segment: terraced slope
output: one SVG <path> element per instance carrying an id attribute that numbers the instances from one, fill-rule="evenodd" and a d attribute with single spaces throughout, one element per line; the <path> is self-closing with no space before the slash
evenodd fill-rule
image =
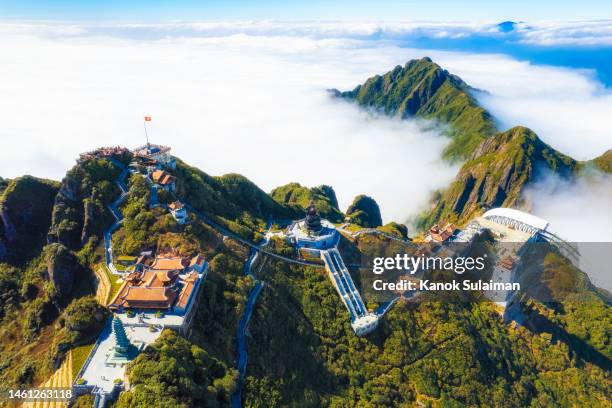
<path id="1" fill-rule="evenodd" d="M 62 364 L 46 382 L 38 388 L 67 388 L 71 387 L 73 381 L 72 372 L 72 353 L 68 352 L 64 361 Z M 23 405 L 24 408 L 61 408 L 68 407 L 68 403 L 64 402 L 50 401 L 37 401 L 35 402 L 28 402 Z"/>

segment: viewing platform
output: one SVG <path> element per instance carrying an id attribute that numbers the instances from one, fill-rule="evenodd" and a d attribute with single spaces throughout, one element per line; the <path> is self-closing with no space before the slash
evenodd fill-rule
<path id="1" fill-rule="evenodd" d="M 311 203 L 306 211 L 306 217 L 300 220 L 293 222 L 288 228 L 286 236 L 290 243 L 294 245 L 298 251 L 305 252 L 309 255 L 316 258 L 320 257 L 319 251 L 322 250 L 332 248 L 339 242 L 340 235 L 335 226 L 326 219 L 322 219 L 315 209 L 314 204 Z"/>

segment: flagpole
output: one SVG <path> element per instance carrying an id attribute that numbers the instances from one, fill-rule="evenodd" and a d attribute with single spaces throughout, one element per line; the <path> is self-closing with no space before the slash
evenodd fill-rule
<path id="1" fill-rule="evenodd" d="M 146 144 L 148 148 L 150 145 L 148 137 L 148 134 L 146 126 L 146 117 L 145 120 L 143 122 L 144 132 L 145 130 Z"/>

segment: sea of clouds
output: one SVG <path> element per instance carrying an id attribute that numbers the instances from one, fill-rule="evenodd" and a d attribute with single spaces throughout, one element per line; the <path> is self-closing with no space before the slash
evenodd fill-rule
<path id="1" fill-rule="evenodd" d="M 171 145 L 175 155 L 215 176 L 234 171 L 245 175 L 266 190 L 295 180 L 309 187 L 325 183 L 334 186 L 343 210 L 357 194 L 365 193 L 379 201 L 385 221 L 402 221 L 424 209 L 432 191 L 448 185 L 458 169 L 439 160 L 446 141 L 437 126 L 417 121 L 400 121 L 367 113 L 346 102 L 335 100 L 325 91 L 329 88 L 350 89 L 374 74 L 382 73 L 412 58 L 428 56 L 475 87 L 487 91 L 478 98 L 499 119 L 501 128 L 522 124 L 534 129 L 546 143 L 578 159 L 592 159 L 612 147 L 609 119 L 612 115 L 612 93 L 596 80 L 593 72 L 532 64 L 502 55 L 450 52 L 401 47 L 394 38 L 407 31 L 436 36 L 460 36 L 475 32 L 497 35 L 496 26 L 438 23 L 405 24 L 401 23 L 299 23 L 247 22 L 239 23 L 172 23 L 152 25 L 0 24 L 0 140 L 3 146 L 0 176 L 13 177 L 24 174 L 60 179 L 79 153 L 102 145 L 137 145 L 143 143 L 142 115 L 152 115 L 151 141 Z M 587 34 L 606 42 L 608 25 L 593 22 L 559 25 L 517 26 L 522 41 L 557 41 L 567 41 L 571 34 L 578 44 L 596 41 L 586 40 Z M 555 223 L 562 230 L 567 220 L 582 216 L 580 206 L 572 205 Z M 533 208 L 537 215 L 546 215 L 549 198 Z M 591 189 L 579 191 L 588 204 Z M 610 227 L 604 240 L 612 240 Z M 608 185 L 600 179 L 594 185 Z"/>

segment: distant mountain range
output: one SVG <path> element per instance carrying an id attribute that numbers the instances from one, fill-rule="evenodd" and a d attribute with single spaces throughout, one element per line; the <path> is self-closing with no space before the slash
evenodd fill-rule
<path id="1" fill-rule="evenodd" d="M 448 188 L 435 194 L 432 200 L 432 209 L 421 217 L 420 223 L 422 227 L 443 220 L 461 223 L 487 208 L 500 206 L 515 207 L 522 205 L 522 192 L 544 172 L 551 172 L 565 179 L 574 178 L 591 168 L 610 173 L 612 169 L 612 154 L 610 150 L 592 161 L 580 162 L 559 152 L 539 139 L 535 133 L 526 127 L 518 126 L 500 133 L 493 115 L 479 105 L 474 95 L 477 91 L 458 77 L 443 69 L 428 57 L 417 60 L 412 60 L 382 75 L 376 75 L 350 91 L 331 90 L 335 96 L 354 101 L 362 107 L 402 118 L 420 118 L 432 120 L 440 124 L 451 139 L 443 153 L 444 159 L 463 163 L 455 179 Z"/>

